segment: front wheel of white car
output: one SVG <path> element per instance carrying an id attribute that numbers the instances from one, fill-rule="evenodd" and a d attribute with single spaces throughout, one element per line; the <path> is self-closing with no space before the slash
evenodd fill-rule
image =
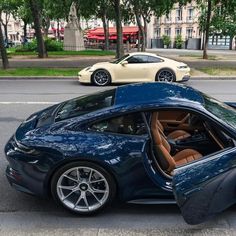
<path id="1" fill-rule="evenodd" d="M 106 86 L 110 84 L 111 82 L 111 76 L 109 72 L 103 69 L 99 69 L 97 70 L 92 74 L 92 78 L 91 79 L 93 84 L 97 85 L 98 86 Z"/>

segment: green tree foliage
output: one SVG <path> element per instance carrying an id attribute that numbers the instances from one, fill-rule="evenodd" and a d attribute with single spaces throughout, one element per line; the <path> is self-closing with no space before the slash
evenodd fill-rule
<path id="1" fill-rule="evenodd" d="M 174 3 L 173 1 L 167 0 L 148 0 L 150 1 L 144 0 L 127 0 L 126 3 L 129 10 L 129 12 L 131 12 L 134 14 L 129 16 L 134 16 L 136 21 L 139 28 L 140 35 L 142 39 L 142 42 L 141 49 L 144 52 L 147 44 L 147 25 L 150 21 L 152 15 L 156 15 L 154 16 L 159 17 L 162 15 L 167 13 L 172 7 Z M 140 39 L 137 41 L 141 41 Z M 138 48 L 139 50 L 139 45 Z"/>
<path id="2" fill-rule="evenodd" d="M 204 33 L 204 47 L 203 58 L 207 60 L 207 47 L 209 35 L 211 34 L 218 33 L 216 34 L 226 35 L 230 36 L 230 47 L 232 50 L 232 43 L 233 39 L 236 34 L 236 17 L 235 13 L 236 9 L 236 0 L 198 0 L 197 2 L 201 10 L 201 14 L 199 20 L 200 25 L 201 29 Z"/>
<path id="3" fill-rule="evenodd" d="M 181 49 L 182 47 L 183 42 L 184 42 L 182 38 L 182 35 L 180 34 L 176 36 L 175 41 L 176 47 L 177 49 Z"/>
<path id="4" fill-rule="evenodd" d="M 0 23 L 3 25 L 4 29 L 4 33 L 6 42 L 8 43 L 8 33 L 7 29 L 9 21 L 11 15 L 15 16 L 18 8 L 21 4 L 22 3 L 21 0 L 1 0 L 0 3 Z"/>
<path id="5" fill-rule="evenodd" d="M 213 35 L 213 37 L 215 33 L 219 34 L 223 36 L 230 36 L 230 48 L 232 51 L 232 47 L 233 39 L 236 34 L 236 16 L 235 12 L 236 8 L 236 0 L 231 0 L 233 1 L 226 1 L 224 4 L 220 4 L 215 7 L 211 21 L 210 31 Z"/>
<path id="6" fill-rule="evenodd" d="M 21 3 L 21 1 L 15 0 L 1 0 L 0 3 L 0 49 L 2 60 L 4 70 L 5 68 L 6 70 L 9 66 L 5 45 L 8 45 L 8 33 L 7 29 L 9 20 L 10 18 L 10 14 L 15 15 L 18 7 Z M 4 33 L 3 35 L 2 29 L 2 25 L 4 28 Z M 5 38 L 4 36 L 5 34 Z"/>

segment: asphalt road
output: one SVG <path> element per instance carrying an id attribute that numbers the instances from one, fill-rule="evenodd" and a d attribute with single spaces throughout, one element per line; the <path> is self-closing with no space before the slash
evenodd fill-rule
<path id="1" fill-rule="evenodd" d="M 99 62 L 110 61 L 114 58 L 112 57 L 102 57 L 98 58 L 81 58 L 59 59 L 25 59 L 21 60 L 17 59 L 10 59 L 10 67 L 13 68 L 20 68 L 24 67 L 31 68 L 37 67 L 48 68 L 77 68 L 81 69 Z M 216 68 L 223 67 L 227 67 L 231 68 L 236 66 L 236 61 L 234 60 L 221 61 L 213 60 L 204 61 L 200 60 L 193 60 L 195 61 L 187 60 L 179 57 L 178 61 L 181 61 L 187 63 L 191 68 L 200 69 L 198 68 L 211 67 Z M 162 55 L 168 57 L 172 57 L 171 53 L 166 55 Z M 0 61 L 0 65 L 1 67 L 1 63 Z"/>
<path id="2" fill-rule="evenodd" d="M 151 205 L 147 206 L 122 204 L 116 204 L 112 209 L 108 209 L 102 214 L 92 217 L 78 217 L 71 214 L 59 207 L 55 205 L 53 201 L 40 199 L 17 192 L 9 186 L 4 174 L 7 163 L 4 156 L 3 148 L 8 139 L 14 132 L 18 125 L 33 112 L 44 108 L 51 104 L 102 89 L 104 89 L 91 86 L 82 86 L 77 81 L 69 80 L 24 80 L 18 81 L 0 80 L 0 184 L 1 190 L 0 213 L 0 235 L 70 235 L 157 235 L 236 235 L 235 231 L 236 227 L 236 206 L 234 206 L 210 221 L 201 225 L 195 226 L 190 226 L 185 223 L 176 205 Z M 189 81 L 188 84 L 224 101 L 236 101 L 236 81 Z"/>

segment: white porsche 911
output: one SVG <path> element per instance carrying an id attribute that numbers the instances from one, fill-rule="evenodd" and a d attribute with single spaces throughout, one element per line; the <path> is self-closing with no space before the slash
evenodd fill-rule
<path id="1" fill-rule="evenodd" d="M 80 71 L 78 74 L 78 78 L 81 83 L 92 83 L 98 86 L 105 86 L 111 83 L 123 83 L 142 82 L 161 81 L 174 82 L 185 81 L 189 80 L 190 76 L 190 68 L 185 64 L 181 62 L 158 56 L 156 54 L 140 52 L 136 52 L 127 54 L 120 58 L 114 61 L 110 62 L 105 62 L 97 63 Z"/>

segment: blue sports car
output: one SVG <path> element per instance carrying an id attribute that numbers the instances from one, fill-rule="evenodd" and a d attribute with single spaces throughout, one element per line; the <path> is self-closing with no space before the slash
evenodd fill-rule
<path id="1" fill-rule="evenodd" d="M 227 104 L 222 103 L 190 87 L 160 82 L 128 85 L 98 93 L 69 100 L 35 113 L 22 123 L 15 133 L 6 144 L 5 151 L 9 164 L 6 171 L 7 178 L 12 186 L 18 190 L 31 194 L 41 196 L 51 196 L 60 204 L 71 211 L 80 214 L 91 214 L 99 211 L 111 203 L 116 197 L 122 201 L 136 203 L 177 203 L 186 222 L 190 224 L 199 224 L 214 214 L 222 211 L 236 202 L 236 103 Z"/>

